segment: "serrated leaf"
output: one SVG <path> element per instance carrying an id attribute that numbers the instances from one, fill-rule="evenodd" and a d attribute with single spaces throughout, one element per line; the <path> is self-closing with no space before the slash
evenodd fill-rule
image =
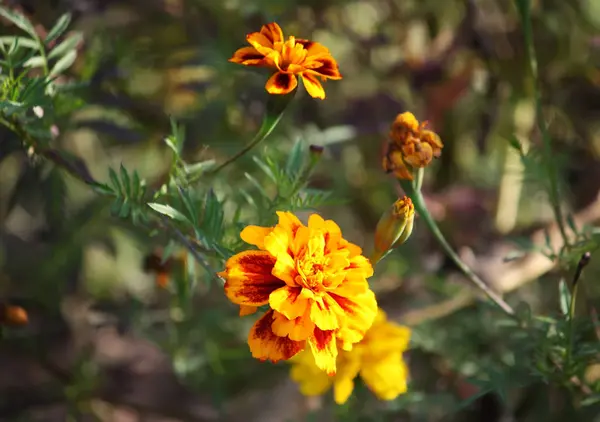
<path id="1" fill-rule="evenodd" d="M 120 166 L 120 174 L 123 187 L 124 188 L 124 192 L 127 197 L 131 197 L 131 183 L 129 175 L 122 163 Z"/>
<path id="2" fill-rule="evenodd" d="M 82 33 L 77 32 L 72 34 L 63 41 L 58 45 L 51 50 L 48 54 L 48 59 L 52 59 L 62 57 L 70 51 L 75 51 L 78 45 L 83 39 Z"/>
<path id="3" fill-rule="evenodd" d="M 46 61 L 45 57 L 39 56 L 33 56 L 23 63 L 24 68 L 25 67 L 31 67 L 33 68 L 38 67 L 42 67 L 45 65 Z"/>
<path id="4" fill-rule="evenodd" d="M 285 169 L 287 174 L 292 178 L 297 178 L 301 173 L 303 169 L 305 158 L 305 153 L 302 141 L 297 140 L 289 154 Z"/>
<path id="5" fill-rule="evenodd" d="M 33 25 L 25 16 L 21 14 L 8 9 L 0 5 L 0 15 L 10 21 L 18 27 L 26 32 L 30 35 L 35 39 L 37 39 L 37 34 Z"/>
<path id="6" fill-rule="evenodd" d="M 109 176 L 112 184 L 114 188 L 117 193 L 121 194 L 123 191 L 119 178 L 116 172 L 111 168 L 109 168 Z"/>
<path id="7" fill-rule="evenodd" d="M 71 50 L 64 55 L 64 56 L 60 58 L 49 73 L 49 77 L 53 77 L 59 75 L 71 66 L 74 62 L 77 56 L 77 50 Z"/>
<path id="8" fill-rule="evenodd" d="M 155 211 L 172 219 L 183 222 L 190 223 L 187 217 L 179 211 L 172 207 L 171 206 L 158 203 L 148 203 L 147 205 Z"/>
<path id="9" fill-rule="evenodd" d="M 47 44 L 61 36 L 68 27 L 71 21 L 71 13 L 65 13 L 60 17 L 52 28 L 51 28 L 46 37 L 45 42 Z"/>
<path id="10" fill-rule="evenodd" d="M 559 293 L 560 307 L 562 314 L 566 317 L 570 316 L 569 315 L 570 304 L 572 299 L 571 293 L 568 286 L 564 279 L 561 279 L 559 283 Z"/>

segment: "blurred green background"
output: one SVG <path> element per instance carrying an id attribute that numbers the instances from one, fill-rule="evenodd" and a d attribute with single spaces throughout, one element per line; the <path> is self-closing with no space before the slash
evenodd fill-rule
<path id="1" fill-rule="evenodd" d="M 532 245 L 544 245 L 544 226 L 553 242 L 557 241 L 551 208 L 539 186 L 544 177 L 534 156 L 524 164 L 509 143 L 512 139 L 533 150 L 540 144 L 522 29 L 514 4 L 506 0 L 30 0 L 2 2 L 25 13 L 40 31 L 48 30 L 63 12 L 73 12 L 72 29 L 84 33 L 75 64 L 59 82 L 86 84 L 74 87 L 78 98 L 62 105 L 55 144 L 84 159 L 96 180 L 108 180 L 107 166 L 136 169 L 152 188 L 160 187 L 171 166 L 171 153 L 163 141 L 170 131 L 170 115 L 186 129 L 184 157 L 189 163 L 213 158 L 220 163 L 250 141 L 259 126 L 268 95 L 264 88 L 267 74 L 226 61 L 263 24 L 276 20 L 287 34 L 325 43 L 337 60 L 344 79 L 325 83 L 327 100 L 313 100 L 302 90 L 272 136 L 227 171 L 213 188 L 221 198 L 249 185 L 243 172 L 258 173 L 252 157 L 270 152 L 285 157 L 296 141 L 326 147 L 310 186 L 333 191 L 338 201 L 317 210 L 340 225 L 346 238 L 370 250 L 375 223 L 401 192 L 380 167 L 389 125 L 398 113 L 409 110 L 439 133 L 444 143 L 442 157 L 427 171 L 424 189 L 431 212 L 463 259 L 515 305 L 526 301 L 535 313 L 558 315 L 558 278 L 571 277 L 566 269 L 558 270 Z M 200 271 L 192 318 L 178 325 L 167 291 L 156 286 L 156 274 L 144 268 L 145 258 L 167 244 L 160 234 L 153 237 L 110 215 L 109 206 L 83 184 L 49 166 L 32 163 L 25 153 L 5 147 L 15 135 L 0 129 L 0 299 L 25 306 L 31 318 L 27 327 L 8 329 L 0 347 L 0 420 L 188 421 L 215 420 L 238 421 L 532 421 L 597 420 L 598 407 L 577 408 L 565 389 L 533 381 L 518 364 L 521 352 L 502 326 L 498 313 L 488 305 L 472 303 L 462 295 L 467 284 L 418 219 L 411 239 L 382 262 L 371 282 L 381 305 L 393 319 L 414 329 L 412 349 L 407 356 L 412 375 L 410 392 L 390 403 L 377 402 L 360 383 L 349 403 L 337 408 L 329 397 L 307 400 L 287 377 L 289 367 L 253 361 L 244 342 L 253 317 L 240 319 L 216 282 Z M 537 0 L 532 2 L 533 33 L 537 51 L 544 117 L 549 123 L 565 207 L 578 225 L 594 225 L 600 218 L 600 1 Z M 594 257 L 586 273 L 585 303 L 598 303 L 600 264 Z M 19 32 L 2 20 L 2 36 Z M 597 369 L 589 367 L 590 383 L 600 378 Z"/>

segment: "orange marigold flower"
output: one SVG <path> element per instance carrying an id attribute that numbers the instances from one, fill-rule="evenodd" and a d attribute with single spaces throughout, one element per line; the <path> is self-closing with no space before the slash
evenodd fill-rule
<path id="1" fill-rule="evenodd" d="M 303 352 L 294 357 L 290 362 L 292 365 L 290 373 L 291 378 L 299 384 L 301 393 L 308 396 L 322 395 L 333 386 L 335 403 L 344 404 L 353 392 L 355 377 L 360 376 L 371 391 L 381 400 L 392 400 L 407 391 L 408 369 L 403 359 L 403 354 L 409 346 L 411 332 L 408 327 L 402 326 L 388 320 L 384 311 L 379 310 L 375 321 L 364 337 L 362 341 L 355 345 L 351 351 L 342 351 L 338 356 L 337 364 L 338 370 L 336 376 L 329 376 L 316 366 L 314 358 L 309 353 Z"/>
<path id="2" fill-rule="evenodd" d="M 409 112 L 405 112 L 398 115 L 392 124 L 389 135 L 390 139 L 388 146 L 388 150 L 383 161 L 383 167 L 386 172 L 393 172 L 397 178 L 413 180 L 412 168 L 423 168 L 430 164 L 431 160 L 440 156 L 443 145 L 440 138 L 435 132 L 426 129 L 427 122 L 419 123 L 413 114 Z"/>
<path id="3" fill-rule="evenodd" d="M 8 326 L 20 326 L 27 325 L 29 321 L 29 317 L 26 310 L 20 306 L 12 305 L 8 305 L 2 304 L 0 307 L 0 324 Z"/>
<path id="4" fill-rule="evenodd" d="M 248 314 L 260 306 L 269 305 L 269 310 L 254 324 L 249 334 L 248 343 L 253 356 L 258 359 L 276 362 L 289 359 L 307 347 L 314 356 L 316 365 L 329 374 L 335 374 L 338 345 L 345 350 L 350 350 L 354 344 L 361 340 L 371 325 L 376 315 L 377 305 L 374 293 L 370 290 L 366 279 L 373 275 L 373 269 L 368 259 L 363 256 L 361 248 L 345 240 L 338 225 L 330 220 L 325 220 L 316 214 L 310 215 L 307 227 L 293 214 L 288 212 L 277 212 L 280 222 L 274 227 L 247 226 L 241 233 L 241 238 L 259 249 L 241 252 L 227 260 L 225 271 L 218 274 L 226 280 L 224 288 L 227 296 L 233 303 L 241 305 L 241 314 Z"/>
<path id="5" fill-rule="evenodd" d="M 325 91 L 319 79 L 323 80 L 330 79 L 338 80 L 342 78 L 337 63 L 326 47 L 319 43 L 304 39 L 298 39 L 290 35 L 286 41 L 282 31 L 277 23 L 270 23 L 263 26 L 260 31 L 248 34 L 246 38 L 251 47 L 244 47 L 237 50 L 229 61 L 248 66 L 273 68 L 276 72 L 269 78 L 266 84 L 266 90 L 271 94 L 287 94 L 293 91 L 297 86 L 297 76 L 301 77 L 308 93 L 314 98 L 325 99 Z"/>

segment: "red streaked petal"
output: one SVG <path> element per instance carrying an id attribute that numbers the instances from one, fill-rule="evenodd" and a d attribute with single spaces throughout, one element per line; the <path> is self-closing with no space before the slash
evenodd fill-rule
<path id="1" fill-rule="evenodd" d="M 263 35 L 273 44 L 276 42 L 283 42 L 284 38 L 282 30 L 278 24 L 274 22 L 262 26 L 260 33 Z"/>
<path id="2" fill-rule="evenodd" d="M 260 66 L 264 64 L 264 58 L 266 57 L 253 47 L 244 47 L 239 49 L 234 53 L 233 57 L 228 60 L 231 62 L 251 66 Z"/>
<path id="3" fill-rule="evenodd" d="M 272 292 L 269 298 L 269 304 L 272 309 L 282 314 L 289 319 L 297 318 L 305 313 L 309 305 L 309 300 L 313 295 L 310 290 L 297 287 L 285 286 L 273 292 Z"/>
<path id="4" fill-rule="evenodd" d="M 280 95 L 287 94 L 294 90 L 297 86 L 297 79 L 295 75 L 287 73 L 277 72 L 269 78 L 266 84 L 266 90 L 271 94 Z"/>
<path id="5" fill-rule="evenodd" d="M 330 292 L 330 296 L 338 303 L 343 313 L 340 317 L 340 321 L 342 325 L 335 335 L 341 340 L 344 345 L 344 349 L 348 348 L 350 344 L 356 343 L 362 340 L 366 332 L 372 325 L 378 311 L 377 302 L 374 294 L 371 290 L 367 290 L 363 293 L 346 297 Z M 346 293 L 337 289 L 335 293 Z"/>
<path id="6" fill-rule="evenodd" d="M 326 97 L 324 89 L 320 81 L 314 76 L 307 72 L 304 72 L 302 75 L 303 83 L 305 88 L 311 97 L 315 98 L 324 99 Z"/>
<path id="7" fill-rule="evenodd" d="M 235 255 L 227 261 L 225 271 L 218 274 L 226 280 L 224 287 L 226 296 L 234 303 L 241 305 L 260 306 L 267 304 L 269 300 L 269 295 L 275 290 L 285 285 L 285 282 L 272 275 L 272 271 L 275 264 L 275 258 L 265 251 L 246 251 Z"/>
<path id="8" fill-rule="evenodd" d="M 342 75 L 340 74 L 338 64 L 331 56 L 328 55 L 326 56 L 311 59 L 307 59 L 307 63 L 305 64 L 305 68 L 310 69 L 310 73 L 314 73 L 319 75 L 330 79 L 337 80 L 342 79 Z"/>
<path id="9" fill-rule="evenodd" d="M 257 51 L 265 56 L 273 52 L 273 45 L 269 39 L 264 35 L 258 32 L 249 34 L 246 38 L 248 43 L 252 45 Z"/>
<path id="10" fill-rule="evenodd" d="M 316 327 L 312 335 L 308 340 L 309 345 L 315 359 L 315 364 L 329 375 L 334 375 L 336 372 L 336 361 L 338 352 L 335 337 L 334 331 L 325 331 Z"/>
<path id="11" fill-rule="evenodd" d="M 258 319 L 251 329 L 248 338 L 248 343 L 253 357 L 262 360 L 268 360 L 275 362 L 289 359 L 304 349 L 306 341 L 295 341 L 285 337 L 277 336 L 273 331 L 271 327 L 274 319 L 274 311 L 270 310 Z"/>

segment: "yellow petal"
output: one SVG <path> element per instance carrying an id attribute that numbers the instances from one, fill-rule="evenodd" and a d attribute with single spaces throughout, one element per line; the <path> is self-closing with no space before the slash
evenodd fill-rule
<path id="1" fill-rule="evenodd" d="M 267 304 L 269 300 L 269 296 L 272 292 L 285 285 L 283 281 L 271 274 L 275 263 L 275 258 L 265 251 L 245 251 L 231 257 L 226 263 L 226 270 L 218 274 L 226 280 L 224 287 L 226 296 L 234 303 L 241 305 L 260 306 Z"/>
<path id="2" fill-rule="evenodd" d="M 370 364 L 363 367 L 360 373 L 361 377 L 370 390 L 381 400 L 392 400 L 396 398 L 407 391 L 408 368 L 404 362 L 400 353 L 389 356 L 385 359 L 375 361 Z"/>
<path id="3" fill-rule="evenodd" d="M 295 75 L 288 73 L 276 72 L 269 78 L 265 85 L 266 89 L 270 94 L 281 95 L 287 94 L 293 91 L 297 86 L 297 79 Z"/>
<path id="4" fill-rule="evenodd" d="M 275 334 L 282 337 L 288 336 L 292 340 L 300 341 L 305 340 L 313 334 L 315 326 L 310 319 L 309 315 L 307 314 L 300 316 L 294 319 L 289 319 L 275 311 L 275 314 L 272 325 L 272 329 Z"/>
<path id="5" fill-rule="evenodd" d="M 341 404 L 345 403 L 352 393 L 354 386 L 354 380 L 358 375 L 360 370 L 361 364 L 359 357 L 347 358 L 342 359 L 338 358 L 338 366 L 334 384 L 334 399 L 337 404 Z M 341 355 L 352 357 L 352 354 L 346 353 Z"/>
<path id="6" fill-rule="evenodd" d="M 347 293 L 341 289 L 337 289 L 329 295 L 336 301 L 342 310 L 342 314 L 339 316 L 341 327 L 337 333 L 337 337 L 344 342 L 349 343 L 356 343 L 362 340 L 366 332 L 372 325 L 378 310 L 375 295 L 371 290 L 366 290 L 364 293 L 347 297 L 341 296 L 340 293 L 345 294 Z"/>
<path id="7" fill-rule="evenodd" d="M 274 22 L 267 24 L 262 26 L 260 33 L 266 37 L 270 41 L 272 45 L 278 42 L 283 42 L 284 38 L 282 30 L 278 24 Z"/>
<path id="8" fill-rule="evenodd" d="M 229 61 L 234 63 L 241 64 L 249 66 L 261 66 L 265 64 L 265 56 L 259 52 L 256 48 L 252 47 L 243 47 L 234 52 L 234 56 L 229 59 Z"/>
<path id="9" fill-rule="evenodd" d="M 314 76 L 307 72 L 304 72 L 302 76 L 304 86 L 310 96 L 314 98 L 325 99 L 326 95 L 323 87 L 320 81 Z"/>
<path id="10" fill-rule="evenodd" d="M 289 359 L 305 348 L 305 341 L 296 341 L 292 340 L 287 337 L 281 337 L 274 334 L 271 327 L 274 316 L 274 311 L 269 310 L 258 320 L 251 329 L 248 338 L 248 343 L 253 357 L 262 360 L 268 360 L 275 362 Z"/>
<path id="11" fill-rule="evenodd" d="M 245 227 L 240 234 L 241 239 L 245 242 L 252 245 L 256 246 L 260 249 L 264 249 L 264 238 L 272 232 L 273 228 L 269 227 L 263 227 L 250 225 Z"/>
<path id="12" fill-rule="evenodd" d="M 298 287 L 285 286 L 272 292 L 269 297 L 269 304 L 272 309 L 282 314 L 289 319 L 297 318 L 305 313 L 309 305 L 309 298 L 312 297 L 312 291 Z"/>
<path id="13" fill-rule="evenodd" d="M 269 39 L 264 35 L 258 32 L 249 34 L 246 38 L 247 42 L 251 44 L 257 51 L 265 56 L 270 55 L 273 51 L 273 45 Z"/>
<path id="14" fill-rule="evenodd" d="M 338 354 L 334 331 L 325 331 L 321 330 L 317 327 L 314 331 L 313 335 L 308 339 L 308 343 L 315 359 L 315 362 L 318 367 L 329 375 L 335 375 L 336 371 L 336 359 Z"/>
<path id="15" fill-rule="evenodd" d="M 337 316 L 340 313 L 341 309 L 337 303 L 328 295 L 324 295 L 322 296 L 317 296 L 312 302 L 310 312 L 310 318 L 315 324 L 318 327 L 322 330 L 336 330 L 339 326 Z"/>
<path id="16" fill-rule="evenodd" d="M 300 391 L 303 395 L 310 396 L 316 396 L 324 394 L 331 386 L 333 381 L 333 377 L 328 376 L 325 372 L 318 368 L 315 363 L 314 358 L 310 350 L 305 350 L 296 355 L 291 361 L 292 365 L 290 372 L 290 378 L 294 381 L 299 384 Z"/>

